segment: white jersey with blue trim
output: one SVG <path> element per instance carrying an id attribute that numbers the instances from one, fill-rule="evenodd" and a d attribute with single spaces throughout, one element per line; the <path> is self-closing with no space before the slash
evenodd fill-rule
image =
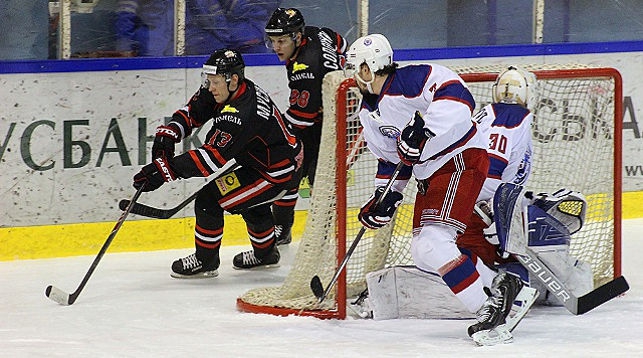
<path id="1" fill-rule="evenodd" d="M 388 76 L 379 95 L 368 94 L 363 97 L 359 114 L 365 140 L 372 153 L 379 158 L 392 163 L 399 163 L 396 140 L 403 129 L 418 110 L 423 115 L 425 126 L 434 136 L 427 141 L 418 164 L 413 166 L 413 174 L 419 179 L 426 179 L 456 155 L 469 148 L 477 148 L 486 149 L 487 145 L 485 137 L 477 130 L 476 125 L 471 119 L 472 112 L 475 107 L 475 102 L 464 81 L 453 71 L 443 66 L 434 64 L 421 64 L 401 67 Z"/>
<path id="2" fill-rule="evenodd" d="M 490 200 L 501 182 L 505 182 L 525 186 L 531 172 L 531 163 L 533 150 L 531 130 L 531 124 L 533 120 L 533 114 L 527 109 L 517 104 L 494 103 L 483 107 L 474 117 L 474 121 L 478 124 L 478 128 L 489 141 L 487 151 L 489 155 L 490 163 L 489 171 L 483 187 L 477 200 Z"/>

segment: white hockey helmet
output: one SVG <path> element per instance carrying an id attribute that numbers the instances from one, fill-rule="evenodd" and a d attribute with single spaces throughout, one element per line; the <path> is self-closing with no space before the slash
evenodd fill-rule
<path id="1" fill-rule="evenodd" d="M 365 63 L 373 74 L 377 71 L 383 69 L 384 67 L 393 63 L 393 51 L 389 42 L 385 36 L 381 34 L 372 34 L 358 38 L 350 47 L 346 54 L 346 63 L 345 68 L 347 76 L 351 76 L 359 72 L 360 64 Z"/>
<path id="2" fill-rule="evenodd" d="M 526 107 L 530 101 L 530 96 L 534 96 L 534 93 L 530 93 L 534 88 L 536 82 L 534 73 L 525 71 L 514 66 L 509 66 L 506 70 L 499 74 L 492 88 L 492 97 L 494 103 L 498 103 L 519 104 Z"/>

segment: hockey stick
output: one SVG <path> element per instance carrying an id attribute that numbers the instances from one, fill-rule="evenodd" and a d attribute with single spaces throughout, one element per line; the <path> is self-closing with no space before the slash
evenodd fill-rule
<path id="1" fill-rule="evenodd" d="M 169 209 L 164 209 L 152 207 L 145 204 L 139 203 L 134 203 L 130 213 L 134 214 L 152 218 L 163 219 L 167 219 L 173 216 L 195 199 L 201 189 L 194 193 L 177 206 L 173 208 Z M 131 202 L 129 199 L 124 199 L 119 202 L 119 208 L 125 211 Z"/>
<path id="2" fill-rule="evenodd" d="M 141 203 L 135 203 L 130 212 L 134 214 L 152 218 L 163 219 L 167 219 L 172 217 L 194 200 L 195 200 L 201 189 L 200 189 L 175 207 L 170 209 L 164 209 L 152 207 Z M 223 167 L 218 170 L 221 174 L 216 175 L 219 177 L 229 173 L 239 167 L 236 163 L 236 160 L 232 159 L 226 163 Z M 126 210 L 131 201 L 127 199 L 124 199 L 119 202 L 119 208 L 122 210 Z"/>
<path id="3" fill-rule="evenodd" d="M 132 198 L 129 204 L 116 223 L 110 234 L 92 263 L 77 289 L 73 293 L 69 294 L 54 286 L 50 285 L 45 289 L 45 295 L 50 299 L 62 305 L 68 306 L 74 303 L 96 268 L 98 264 L 110 245 L 132 208 L 134 203 L 136 202 L 143 191 L 144 185 L 137 190 L 137 191 Z"/>
<path id="4" fill-rule="evenodd" d="M 313 293 L 318 299 L 318 303 L 322 303 L 336 283 L 338 279 L 361 239 L 366 231 L 366 227 L 362 226 L 359 232 L 348 250 L 345 254 L 345 256 L 325 290 L 322 283 L 318 275 L 316 275 L 311 279 L 310 286 Z M 400 161 L 397 165 L 382 194 L 376 202 L 374 206 L 377 207 L 391 188 L 399 173 L 404 164 Z"/>
<path id="5" fill-rule="evenodd" d="M 581 315 L 624 293 L 630 288 L 623 275 L 603 285 L 580 297 L 576 297 L 551 271 L 542 261 L 533 250 L 526 248 L 526 255 L 514 255 L 518 260 L 562 302 L 568 311 L 575 315 Z"/>

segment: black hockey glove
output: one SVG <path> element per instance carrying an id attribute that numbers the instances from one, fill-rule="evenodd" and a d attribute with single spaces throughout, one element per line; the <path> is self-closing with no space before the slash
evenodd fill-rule
<path id="1" fill-rule="evenodd" d="M 365 204 L 361 207 L 358 218 L 365 227 L 372 229 L 378 229 L 384 226 L 390 222 L 397 208 L 403 202 L 403 196 L 401 193 L 394 191 L 389 191 L 378 205 L 375 205 L 384 192 L 385 187 L 378 187 Z"/>
<path id="2" fill-rule="evenodd" d="M 397 149 L 398 155 L 403 163 L 409 166 L 412 166 L 420 161 L 421 154 L 427 141 L 435 136 L 430 130 L 424 127 L 425 122 L 420 112 L 416 111 L 413 118 L 411 120 L 403 130 L 397 140 Z"/>
<path id="3" fill-rule="evenodd" d="M 170 158 L 174 157 L 175 151 L 175 143 L 178 143 L 180 140 L 180 131 L 175 124 L 171 124 L 167 126 L 161 126 L 157 127 L 152 149 L 152 160 L 161 157 L 165 157 Z"/>
<path id="4" fill-rule="evenodd" d="M 140 172 L 133 177 L 133 186 L 137 189 L 144 185 L 143 191 L 147 192 L 156 190 L 166 182 L 174 181 L 178 178 L 176 176 L 170 167 L 166 157 L 161 157 L 156 159 L 151 163 L 143 167 Z"/>

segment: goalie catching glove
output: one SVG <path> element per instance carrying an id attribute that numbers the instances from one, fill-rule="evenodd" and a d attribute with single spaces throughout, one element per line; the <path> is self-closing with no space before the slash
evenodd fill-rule
<path id="1" fill-rule="evenodd" d="M 142 186 L 144 186 L 143 191 L 147 192 L 156 190 L 166 182 L 174 181 L 178 178 L 171 169 L 167 157 L 160 157 L 153 160 L 153 162 L 143 167 L 140 172 L 135 175 L 133 179 L 133 184 L 134 188 L 138 189 Z"/>
<path id="2" fill-rule="evenodd" d="M 181 139 L 180 131 L 176 124 L 171 123 L 166 126 L 161 126 L 157 127 L 155 137 L 152 148 L 152 160 L 161 157 L 165 157 L 170 158 L 174 157 L 175 151 L 175 143 L 178 143 Z"/>
<path id="3" fill-rule="evenodd" d="M 397 208 L 403 202 L 403 196 L 401 193 L 394 191 L 390 191 L 384 194 L 385 187 L 378 187 L 366 203 L 362 206 L 358 215 L 358 218 L 365 227 L 372 229 L 377 229 L 381 228 L 390 222 Z M 383 194 L 384 196 L 378 205 L 378 201 Z"/>
<path id="4" fill-rule="evenodd" d="M 424 127 L 425 122 L 420 112 L 416 111 L 412 119 L 402 131 L 400 135 L 397 139 L 397 149 L 398 155 L 403 163 L 409 166 L 413 165 L 419 162 L 423 150 L 427 141 L 435 136 L 429 129 Z"/>

